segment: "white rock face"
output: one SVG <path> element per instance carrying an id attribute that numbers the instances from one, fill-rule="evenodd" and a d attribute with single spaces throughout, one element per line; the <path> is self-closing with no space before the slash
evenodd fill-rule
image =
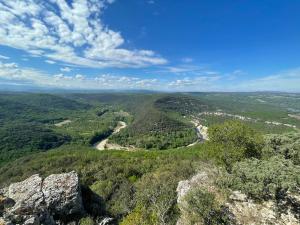
<path id="1" fill-rule="evenodd" d="M 177 188 L 177 193 L 178 199 L 177 197 L 177 202 L 179 205 L 183 204 L 184 197 L 188 194 L 189 191 L 198 186 L 203 185 L 206 183 L 208 183 L 208 174 L 205 172 L 201 172 L 192 177 L 191 179 L 182 181 L 179 182 Z"/>
<path id="2" fill-rule="evenodd" d="M 0 211 L 3 216 L 0 220 L 3 224 L 18 224 L 37 225 L 41 224 L 48 225 L 56 225 L 57 223 L 55 219 L 59 221 L 64 220 L 63 222 L 68 221 L 72 221 L 72 218 L 83 214 L 84 210 L 82 202 L 78 175 L 73 170 L 73 172 L 61 174 L 54 174 L 49 176 L 44 180 L 38 175 L 34 175 L 21 182 L 11 184 L 7 190 L 0 193 Z"/>
<path id="3" fill-rule="evenodd" d="M 44 200 L 42 190 L 41 191 L 42 183 L 42 178 L 38 175 L 34 175 L 29 178 L 21 182 L 11 184 L 9 187 L 8 192 L 8 196 L 9 198 L 14 200 L 15 201 L 15 205 L 10 209 L 10 213 L 15 214 L 22 215 L 26 215 L 30 214 L 35 213 L 42 210 L 44 208 L 43 204 Z"/>
<path id="4" fill-rule="evenodd" d="M 187 180 L 181 181 L 178 183 L 177 190 L 177 200 L 178 206 L 181 212 L 181 215 L 176 224 L 177 225 L 192 225 L 189 220 L 189 216 L 186 213 L 186 209 L 188 206 L 186 201 L 185 200 L 186 195 L 191 191 L 196 188 L 200 187 L 204 188 L 209 191 L 214 192 L 215 192 L 215 188 L 213 184 L 214 180 L 215 172 L 213 169 L 209 172 L 203 171 L 195 175 L 191 178 Z M 199 224 L 192 224 L 195 225 L 201 225 Z"/>
<path id="5" fill-rule="evenodd" d="M 108 218 L 104 218 L 99 224 L 100 225 L 108 225 L 112 220 L 113 222 L 113 218 L 106 217 Z"/>
<path id="6" fill-rule="evenodd" d="M 37 216 L 33 216 L 31 217 L 24 222 L 24 225 L 40 225 L 40 222 L 38 217 Z"/>
<path id="7" fill-rule="evenodd" d="M 77 173 L 73 171 L 73 172 L 61 174 L 54 174 L 47 177 L 44 181 L 42 187 L 42 191 L 44 195 L 44 199 L 48 210 L 56 214 L 67 215 L 83 212 L 81 195 L 79 183 L 79 179 Z"/>
<path id="8" fill-rule="evenodd" d="M 295 216 L 295 214 L 291 212 L 291 209 L 287 206 L 285 210 L 280 214 L 278 212 L 278 207 L 274 201 L 265 201 L 261 203 L 256 203 L 249 199 L 244 199 L 244 201 L 241 199 L 233 199 L 229 203 L 225 203 L 231 213 L 233 214 L 238 225 L 263 225 L 267 224 L 286 225 L 299 225 L 300 223 Z M 245 195 L 239 192 L 239 196 L 245 196 Z"/>

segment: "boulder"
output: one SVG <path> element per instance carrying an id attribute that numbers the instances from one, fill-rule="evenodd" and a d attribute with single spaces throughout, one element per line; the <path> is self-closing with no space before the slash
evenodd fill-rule
<path id="1" fill-rule="evenodd" d="M 73 172 L 61 174 L 54 174 L 49 176 L 43 180 L 39 175 L 34 175 L 21 182 L 11 184 L 7 189 L 2 189 L 0 193 L 0 225 L 16 224 L 37 225 L 43 224 L 46 225 L 66 224 L 74 221 L 78 221 L 84 212 L 78 175 L 73 170 Z"/>
<path id="2" fill-rule="evenodd" d="M 9 187 L 8 192 L 8 197 L 13 200 L 16 204 L 8 211 L 12 214 L 21 215 L 31 215 L 38 212 L 43 211 L 45 207 L 44 202 L 44 198 L 43 193 L 41 188 L 42 186 L 42 178 L 38 175 L 34 175 L 29 178 L 21 182 L 11 184 Z"/>
<path id="3" fill-rule="evenodd" d="M 44 195 L 44 199 L 48 210 L 53 214 L 61 216 L 65 216 L 77 214 L 82 214 L 84 210 L 83 210 L 79 180 L 78 176 L 76 172 L 73 171 L 69 173 L 59 174 L 54 174 L 47 177 L 44 181 L 42 187 L 42 191 Z"/>

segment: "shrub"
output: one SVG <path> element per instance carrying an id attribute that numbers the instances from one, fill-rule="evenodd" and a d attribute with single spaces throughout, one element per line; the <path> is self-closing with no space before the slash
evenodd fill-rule
<path id="1" fill-rule="evenodd" d="M 258 200 L 263 200 L 279 198 L 280 196 L 288 191 L 294 192 L 300 184 L 300 166 L 294 165 L 291 161 L 279 156 L 275 156 L 267 160 L 249 159 L 239 162 L 234 165 L 232 169 L 232 173 L 227 177 L 223 179 L 224 183 L 230 188 L 234 190 L 240 190 L 251 197 Z"/>
<path id="2" fill-rule="evenodd" d="M 265 145 L 263 149 L 263 157 L 267 159 L 275 155 L 280 155 L 284 157 L 285 159 L 289 159 L 293 161 L 294 164 L 299 165 L 300 165 L 300 134 L 298 133 L 287 133 L 289 134 L 279 135 L 268 135 L 265 139 Z"/>
<path id="3" fill-rule="evenodd" d="M 199 224 L 197 223 L 208 225 L 215 225 L 222 224 L 226 225 L 227 224 L 231 224 L 229 218 L 227 217 L 223 207 L 219 205 L 215 199 L 215 195 L 212 193 L 205 190 L 199 189 L 201 188 L 196 188 L 188 193 L 185 198 L 186 204 L 187 202 L 186 211 L 191 224 Z"/>
<path id="4" fill-rule="evenodd" d="M 238 121 L 228 121 L 224 123 L 216 125 L 210 127 L 208 131 L 209 132 L 210 142 L 218 146 L 214 149 L 220 152 L 219 153 L 218 156 L 223 162 L 229 170 L 234 163 L 243 159 L 252 157 L 259 158 L 261 157 L 261 150 L 263 146 L 263 139 L 261 135 L 254 130 L 243 123 Z"/>
<path id="5" fill-rule="evenodd" d="M 95 223 L 92 218 L 88 217 L 84 217 L 86 218 L 82 218 L 79 223 L 81 225 L 94 225 Z"/>
<path id="6" fill-rule="evenodd" d="M 165 224 L 170 222 L 170 220 L 174 219 L 174 214 L 176 203 L 177 196 L 176 189 L 178 181 L 176 177 L 172 173 L 168 172 L 162 172 L 158 173 L 147 175 L 142 178 L 137 185 L 137 189 L 138 191 L 136 196 L 137 200 L 137 204 L 145 207 L 148 219 L 154 220 L 158 222 L 158 224 Z"/>
<path id="7" fill-rule="evenodd" d="M 138 206 L 129 214 L 121 221 L 120 225 L 156 225 L 157 223 L 155 215 L 147 215 L 147 211 L 144 207 L 140 206 Z"/>

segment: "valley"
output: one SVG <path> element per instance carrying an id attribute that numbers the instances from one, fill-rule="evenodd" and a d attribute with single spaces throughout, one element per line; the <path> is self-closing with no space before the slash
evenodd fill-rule
<path id="1" fill-rule="evenodd" d="M 281 218 L 279 224 L 298 223 L 298 214 L 291 210 L 300 204 L 296 199 L 300 182 L 300 123 L 296 112 L 300 107 L 300 103 L 289 99 L 289 94 L 276 95 L 275 101 L 272 93 L 127 93 L 54 93 L 46 94 L 24 93 L 0 93 L 0 198 L 5 199 L 7 194 L 1 188 L 38 174 L 42 177 L 64 177 L 71 171 L 79 177 L 84 204 L 85 214 L 79 213 L 79 224 L 85 225 L 88 220 L 90 225 L 103 220 L 106 224 L 138 225 L 177 224 L 181 221 L 192 223 L 197 220 L 200 224 L 208 218 L 216 224 L 237 224 L 233 221 L 239 221 L 246 224 L 254 219 L 263 223 L 275 224 L 274 219 L 267 217 L 264 211 Z M 279 190 L 286 194 L 281 196 L 276 195 Z M 280 209 L 287 202 L 294 203 Z M 196 211 L 200 208 L 204 210 L 207 214 Z M 67 218 L 77 218 L 74 214 Z M 296 98 L 294 93 L 291 98 Z M 51 213 L 50 207 L 47 212 Z"/>

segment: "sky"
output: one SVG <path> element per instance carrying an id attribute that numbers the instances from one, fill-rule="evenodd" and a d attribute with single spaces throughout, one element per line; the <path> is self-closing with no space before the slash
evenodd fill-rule
<path id="1" fill-rule="evenodd" d="M 41 88 L 80 90 L 124 90 L 139 89 L 165 91 L 273 91 L 300 92 L 300 0 L 121 0 L 16 0 L 12 1 L 0 0 L 0 90 L 6 88 L 26 88 L 30 87 Z"/>

